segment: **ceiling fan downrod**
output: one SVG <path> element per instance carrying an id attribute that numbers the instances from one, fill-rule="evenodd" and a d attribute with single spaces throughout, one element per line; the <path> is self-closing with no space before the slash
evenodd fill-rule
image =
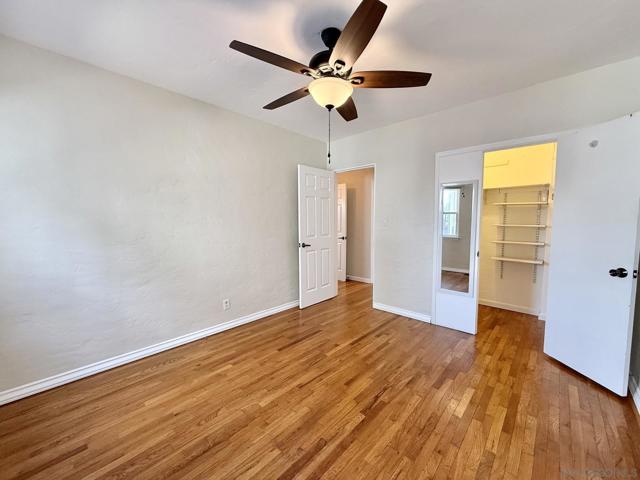
<path id="1" fill-rule="evenodd" d="M 331 164 L 331 111 L 334 107 L 330 105 L 326 107 L 328 111 L 328 142 L 327 161 L 329 167 Z"/>

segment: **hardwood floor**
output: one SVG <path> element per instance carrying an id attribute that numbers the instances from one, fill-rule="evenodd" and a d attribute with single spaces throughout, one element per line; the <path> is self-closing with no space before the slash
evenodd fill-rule
<path id="1" fill-rule="evenodd" d="M 545 356 L 541 351 L 544 323 L 526 315 L 481 306 L 480 333 L 475 337 L 371 309 L 371 285 L 347 281 L 337 298 L 302 311 L 294 309 L 139 361 L 0 408 L 0 478 L 60 478 L 213 479 L 338 478 L 342 479 L 495 478 L 525 479 L 636 478 L 640 473 L 640 428 L 630 400 L 617 397 Z"/>
<path id="2" fill-rule="evenodd" d="M 442 270 L 441 275 L 441 287 L 445 289 L 450 290 L 461 292 L 468 292 L 469 288 L 469 275 L 465 273 L 454 272 Z"/>

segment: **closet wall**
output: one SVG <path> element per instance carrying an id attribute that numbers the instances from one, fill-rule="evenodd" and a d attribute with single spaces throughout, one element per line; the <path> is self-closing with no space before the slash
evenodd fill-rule
<path id="1" fill-rule="evenodd" d="M 545 144 L 486 153 L 483 178 L 484 195 L 481 224 L 480 253 L 480 304 L 531 314 L 544 318 L 546 299 L 547 267 L 551 235 L 552 206 L 556 150 L 556 143 Z"/>

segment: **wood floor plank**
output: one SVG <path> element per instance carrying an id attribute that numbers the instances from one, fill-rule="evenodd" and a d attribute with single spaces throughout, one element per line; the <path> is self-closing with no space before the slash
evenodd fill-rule
<path id="1" fill-rule="evenodd" d="M 630 399 L 621 399 L 542 354 L 544 323 L 530 316 L 481 306 L 477 337 L 372 309 L 371 285 L 347 281 L 336 298 L 301 311 L 295 309 L 0 407 L 0 479 L 211 479 L 391 479 L 489 478 L 506 479 L 634 478 L 640 475 L 640 427 Z"/>

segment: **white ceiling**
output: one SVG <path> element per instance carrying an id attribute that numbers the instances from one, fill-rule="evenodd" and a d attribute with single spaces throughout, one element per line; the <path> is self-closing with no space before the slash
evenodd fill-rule
<path id="1" fill-rule="evenodd" d="M 1 0 L 0 5 L 0 33 L 183 94 L 320 139 L 326 139 L 326 113 L 309 97 L 275 111 L 261 110 L 263 105 L 306 84 L 306 78 L 258 61 L 227 48 L 230 40 L 237 39 L 306 63 L 314 53 L 323 49 L 318 33 L 327 26 L 343 27 L 359 0 L 56 0 Z M 354 95 L 360 118 L 347 124 L 336 117 L 332 134 L 338 138 L 513 90 L 580 71 L 640 55 L 640 0 L 387 0 L 388 10 L 373 40 L 356 65 L 356 69 L 403 69 L 433 72 L 433 78 L 426 88 L 391 90 L 357 90 Z"/>

